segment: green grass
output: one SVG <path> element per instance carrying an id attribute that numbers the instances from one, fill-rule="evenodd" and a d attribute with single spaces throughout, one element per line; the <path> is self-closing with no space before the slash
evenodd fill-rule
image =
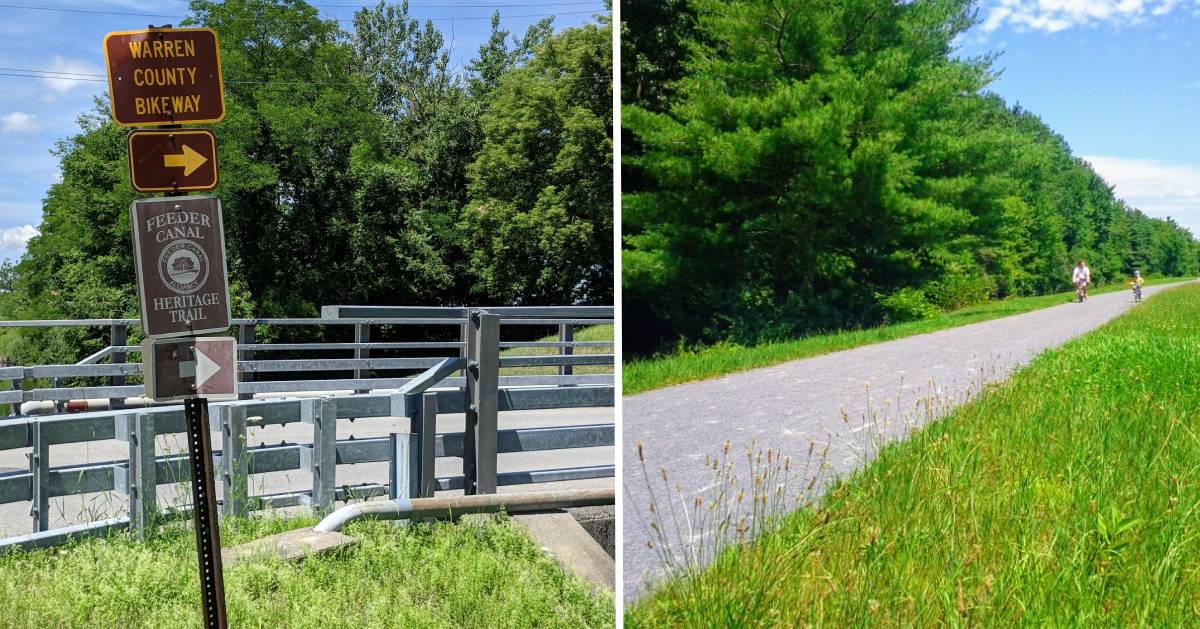
<path id="1" fill-rule="evenodd" d="M 585 327 L 575 330 L 574 341 L 613 341 L 613 326 L 610 324 Z M 531 356 L 552 355 L 560 353 L 560 347 L 519 347 L 506 349 L 501 352 L 501 356 Z M 555 375 L 559 373 L 559 367 L 516 367 L 501 369 L 501 375 Z M 573 374 L 612 374 L 614 370 L 612 365 L 597 365 L 595 366 L 576 366 L 573 370 Z M 574 347 L 574 354 L 613 354 L 615 349 L 611 346 Z M 560 340 L 557 334 L 537 339 L 540 342 L 556 342 Z"/>
<path id="2" fill-rule="evenodd" d="M 519 526 L 506 518 L 494 521 L 398 527 L 388 522 L 357 522 L 347 527 L 347 533 L 362 540 L 357 547 L 288 564 L 277 559 L 252 560 L 225 568 L 224 575 L 230 627 L 611 627 L 616 617 L 611 595 L 595 595 L 584 583 L 568 575 L 534 545 Z M 177 524 L 165 526 L 144 544 L 121 534 L 39 551 L 0 556 L 0 627 L 200 627 L 200 599 L 194 541 L 190 526 Z M 222 521 L 222 540 L 226 547 L 292 528 L 315 524 L 315 518 L 287 519 Z"/>
<path id="3" fill-rule="evenodd" d="M 904 441 L 886 446 L 875 461 L 834 489 L 821 503 L 784 516 L 774 531 L 727 553 L 697 577 L 672 581 L 627 611 L 626 626 L 904 626 L 1200 627 L 1200 387 L 1200 285 L 1164 292 L 1098 330 L 1038 358 L 1008 381 Z"/>
<path id="4" fill-rule="evenodd" d="M 673 354 L 626 362 L 623 368 L 622 383 L 623 395 L 630 395 L 677 384 L 706 379 L 794 360 L 1013 315 L 1070 302 L 1074 299 L 1074 292 L 995 301 L 950 312 L 929 319 L 864 329 L 842 331 L 747 347 L 734 344 L 719 344 L 698 349 L 685 349 Z M 1129 289 L 1122 285 L 1111 285 L 1091 292 L 1097 294 Z M 1161 278 L 1147 281 L 1151 284 L 1181 281 L 1188 278 Z"/>

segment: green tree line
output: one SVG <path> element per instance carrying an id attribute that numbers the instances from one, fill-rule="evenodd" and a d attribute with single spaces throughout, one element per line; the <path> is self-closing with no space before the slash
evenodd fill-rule
<path id="1" fill-rule="evenodd" d="M 216 126 L 222 185 L 213 193 L 222 200 L 235 316 L 316 316 L 323 304 L 464 305 L 604 304 L 612 301 L 612 26 L 604 14 L 582 26 L 555 30 L 549 17 L 517 36 L 502 28 L 498 13 L 491 19 L 491 35 L 465 69 L 452 69 L 449 42 L 433 24 L 412 18 L 407 2 L 360 9 L 349 26 L 320 17 L 317 8 L 299 0 L 192 1 L 186 24 L 215 28 L 221 43 L 227 117 Z M 138 317 L 128 207 L 139 195 L 129 186 L 124 130 L 112 123 L 105 97 L 79 119 L 80 131 L 56 145 L 63 177 L 45 195 L 41 229 L 15 267 L 0 270 L 0 320 Z M 0 350 L 16 361 L 61 360 L 80 353 L 85 330 L 4 336 Z"/>
<path id="2" fill-rule="evenodd" d="M 756 342 L 829 329 L 916 318 L 986 300 L 1069 289 L 1073 263 L 1085 258 L 1099 283 L 1117 280 L 1136 270 L 1167 275 L 1196 275 L 1200 247 L 1190 233 L 1171 220 L 1150 218 L 1113 196 L 1112 188 L 1037 116 L 987 91 L 996 57 L 958 58 L 953 41 L 976 21 L 971 0 L 854 0 L 806 1 L 626 0 L 622 12 L 623 254 L 624 348 L 632 354 L 652 352 L 676 342 Z"/>

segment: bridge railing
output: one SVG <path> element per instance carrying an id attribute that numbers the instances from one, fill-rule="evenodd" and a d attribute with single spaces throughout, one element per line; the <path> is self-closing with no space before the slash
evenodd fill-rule
<path id="1" fill-rule="evenodd" d="M 613 477 L 613 464 L 498 472 L 497 455 L 614 445 L 613 423 L 498 430 L 498 412 L 614 406 L 615 389 L 611 374 L 572 376 L 572 380 L 535 381 L 500 375 L 504 368 L 613 364 L 612 355 L 579 355 L 501 356 L 500 325 L 520 315 L 473 309 L 466 313 L 465 356 L 437 358 L 419 375 L 399 381 L 398 388 L 384 392 L 223 402 L 210 405 L 211 430 L 220 431 L 219 450 L 214 452 L 222 513 L 244 515 L 261 508 L 306 505 L 321 513 L 341 501 L 387 494 L 394 498 L 432 495 L 438 491 L 462 490 L 468 493 L 492 493 L 502 486 Z M 0 540 L 0 548 L 49 546 L 75 537 L 128 527 L 140 532 L 158 519 L 188 511 L 186 502 L 167 508 L 159 504 L 157 487 L 191 480 L 185 454 L 157 454 L 155 437 L 185 432 L 182 407 L 176 405 L 0 420 L 0 451 L 28 449 L 29 469 L 0 473 L 0 504 L 29 501 L 33 533 Z M 51 498 L 111 492 L 128 498 L 127 514 L 51 529 L 49 523 Z M 53 466 L 50 445 L 116 440 L 128 445 L 128 457 L 95 463 Z M 375 417 L 407 417 L 409 430 L 375 438 L 337 439 L 338 421 Z M 248 429 L 298 423 L 312 426 L 312 442 L 248 446 Z M 307 488 L 257 495 L 251 492 L 252 475 L 301 470 Z M 389 477 L 373 483 L 337 484 L 337 466 L 388 461 Z M 466 429 L 462 432 L 437 432 L 438 415 L 465 413 Z M 446 457 L 462 459 L 462 474 L 435 476 L 434 461 Z M 344 389 L 369 380 L 374 388 L 378 379 L 335 380 Z M 338 363 L 339 368 L 356 368 L 360 363 Z M 594 316 L 585 318 L 587 325 L 603 321 Z"/>
<path id="2" fill-rule="evenodd" d="M 349 390 L 358 392 L 401 387 L 414 375 L 447 355 L 466 356 L 469 314 L 479 308 L 427 307 L 325 306 L 321 318 L 266 318 L 233 320 L 239 341 L 239 396 L 246 400 L 257 394 L 269 394 Z M 20 416 L 23 402 L 53 402 L 57 411 L 65 411 L 67 401 L 105 399 L 113 410 L 122 407 L 126 399 L 140 397 L 144 390 L 141 384 L 126 384 L 126 378 L 143 374 L 140 362 L 127 362 L 127 356 L 141 354 L 138 346 L 125 344 L 130 330 L 141 325 L 134 319 L 0 321 L 0 328 L 108 327 L 110 344 L 74 364 L 0 367 L 0 381 L 9 382 L 9 390 L 0 391 L 0 411 L 8 404 L 10 416 Z M 552 374 L 501 376 L 503 386 L 548 386 L 603 384 L 611 381 L 611 375 L 575 373 L 578 366 L 611 364 L 611 358 L 576 354 L 576 348 L 613 347 L 613 341 L 575 341 L 575 328 L 613 322 L 613 307 L 571 306 L 565 307 L 510 307 L 486 308 L 488 312 L 500 315 L 502 326 L 532 326 L 557 329 L 558 341 L 509 340 L 501 343 L 500 348 L 554 348 L 563 359 Z M 354 342 L 257 343 L 255 339 L 258 326 L 353 326 Z M 383 326 L 458 327 L 458 341 L 371 342 L 372 332 Z M 317 352 L 327 355 L 331 351 L 352 352 L 352 358 L 269 359 L 271 352 Z M 439 353 L 433 357 L 371 358 L 371 353 L 387 350 Z M 82 378 L 99 378 L 109 383 L 92 386 L 60 386 L 63 382 Z M 49 380 L 50 386 L 27 386 L 29 380 Z M 465 379 L 450 382 L 456 386 L 465 386 Z M 330 372 L 340 372 L 339 377 L 329 377 Z M 305 377 L 318 372 L 319 378 Z"/>

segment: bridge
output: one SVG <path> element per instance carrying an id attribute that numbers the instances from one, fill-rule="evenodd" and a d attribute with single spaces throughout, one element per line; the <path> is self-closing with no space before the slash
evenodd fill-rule
<path id="1" fill-rule="evenodd" d="M 576 341 L 575 330 L 613 322 L 613 307 L 428 307 L 326 306 L 318 318 L 244 319 L 233 322 L 239 338 L 239 400 L 210 405 L 217 490 L 222 514 L 245 515 L 266 509 L 307 508 L 323 513 L 341 502 L 382 496 L 403 497 L 502 492 L 533 484 L 549 488 L 612 487 L 614 472 L 614 389 L 612 341 Z M 140 350 L 126 341 L 137 320 L 102 319 L 63 321 L 3 321 L 0 327 L 108 329 L 108 345 L 73 365 L 0 366 L 0 382 L 10 382 L 10 390 L 0 392 L 0 405 L 8 405 L 10 417 L 0 421 L 0 548 L 53 546 L 70 538 L 129 527 L 138 533 L 155 520 L 189 514 L 188 466 L 181 404 L 153 404 L 142 396 L 141 363 L 128 360 Z M 256 333 L 300 326 L 311 342 L 256 342 Z M 371 341 L 398 334 L 434 340 Z M 353 341 L 329 341 L 346 328 L 352 328 Z M 558 340 L 533 340 L 544 331 Z"/>

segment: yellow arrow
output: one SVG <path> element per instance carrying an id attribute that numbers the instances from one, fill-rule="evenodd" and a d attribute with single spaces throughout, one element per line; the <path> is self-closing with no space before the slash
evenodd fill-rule
<path id="1" fill-rule="evenodd" d="M 189 176 L 197 169 L 208 161 L 208 159 L 188 146 L 183 144 L 183 154 L 167 154 L 163 156 L 165 167 L 180 167 L 184 168 L 184 176 Z"/>

